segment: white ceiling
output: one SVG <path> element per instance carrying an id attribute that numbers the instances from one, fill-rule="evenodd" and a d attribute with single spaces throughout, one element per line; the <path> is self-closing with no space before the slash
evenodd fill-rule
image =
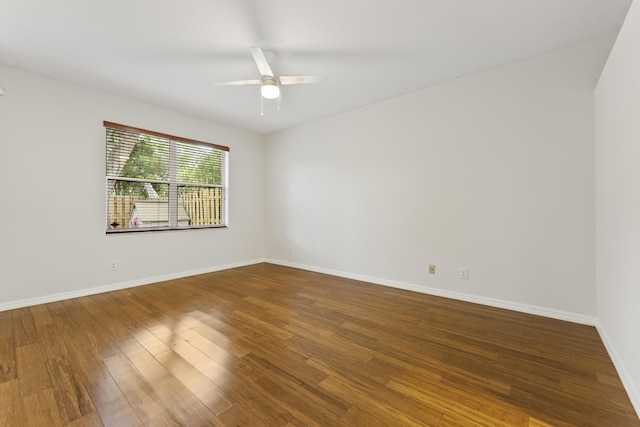
<path id="1" fill-rule="evenodd" d="M 0 0 L 0 63 L 259 133 L 269 133 L 484 70 L 541 54 L 619 30 L 632 0 L 189 0 Z M 272 67 L 276 75 L 310 74 L 327 76 L 327 83 L 283 87 L 283 106 L 278 112 L 273 101 L 265 103 L 265 115 L 260 115 L 259 86 L 214 87 L 213 82 L 258 78 L 258 72 L 248 47 L 255 46 L 278 53 Z"/>

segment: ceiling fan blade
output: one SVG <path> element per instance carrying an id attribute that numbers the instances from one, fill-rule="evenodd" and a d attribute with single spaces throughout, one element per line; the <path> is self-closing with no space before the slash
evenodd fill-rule
<path id="1" fill-rule="evenodd" d="M 214 83 L 215 86 L 227 86 L 246 85 L 256 85 L 261 84 L 261 80 L 259 79 L 249 79 L 251 80 L 247 80 L 231 81 Z"/>
<path id="2" fill-rule="evenodd" d="M 318 83 L 326 81 L 328 79 L 324 76 L 280 76 L 279 79 L 281 85 L 303 84 L 314 83 Z"/>
<path id="3" fill-rule="evenodd" d="M 262 50 L 258 47 L 251 47 L 250 49 L 255 61 L 261 75 L 264 76 L 269 76 L 273 77 L 274 75 L 266 58 Z"/>

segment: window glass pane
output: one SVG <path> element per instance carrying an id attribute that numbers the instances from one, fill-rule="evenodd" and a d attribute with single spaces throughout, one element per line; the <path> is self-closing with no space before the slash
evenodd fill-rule
<path id="1" fill-rule="evenodd" d="M 108 180 L 108 185 L 112 190 L 107 193 L 107 224 L 108 230 L 123 230 L 128 229 L 169 227 L 168 219 L 169 205 L 168 198 L 157 194 L 168 194 L 168 184 L 152 184 L 148 182 L 132 182 Z M 128 191 L 120 191 L 117 189 L 132 185 L 139 184 L 142 189 L 138 195 Z"/>
<path id="2" fill-rule="evenodd" d="M 169 155 L 170 141 L 162 138 L 124 130 L 107 128 L 107 175 L 134 178 L 157 180 L 169 180 Z M 130 191 L 141 191 L 139 186 L 125 186 Z"/>
<path id="3" fill-rule="evenodd" d="M 178 219 L 183 212 L 189 219 L 189 225 L 193 226 L 210 225 L 218 225 L 224 223 L 223 195 L 223 189 L 218 187 L 178 186 L 178 193 L 179 191 Z M 179 221 L 179 226 L 185 226 L 185 224 Z"/>
<path id="4" fill-rule="evenodd" d="M 176 146 L 177 154 L 177 181 L 182 182 L 219 185 L 223 185 L 223 160 L 226 153 L 209 146 L 202 146 L 191 144 L 177 142 Z"/>

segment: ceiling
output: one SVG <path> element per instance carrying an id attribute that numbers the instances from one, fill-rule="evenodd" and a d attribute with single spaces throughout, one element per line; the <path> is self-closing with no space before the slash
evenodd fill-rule
<path id="1" fill-rule="evenodd" d="M 443 82 L 582 42 L 619 30 L 632 0 L 189 0 L 1 0 L 0 5 L 0 64 L 36 73 L 167 108 L 228 125 L 264 134 L 342 112 Z M 277 111 L 275 101 L 266 101 L 261 117 L 259 86 L 213 86 L 215 82 L 259 78 L 259 74 L 248 47 L 257 46 L 278 54 L 271 66 L 276 75 L 324 75 L 329 80 L 317 85 L 284 86 L 281 110 Z"/>

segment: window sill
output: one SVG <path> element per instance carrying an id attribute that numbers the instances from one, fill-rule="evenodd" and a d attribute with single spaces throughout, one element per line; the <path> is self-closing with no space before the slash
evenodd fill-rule
<path id="1" fill-rule="evenodd" d="M 119 234 L 142 233 L 152 232 L 175 231 L 202 230 L 205 229 L 214 229 L 227 228 L 227 225 L 202 225 L 204 226 L 182 227 L 157 227 L 139 228 L 131 229 L 111 230 L 107 230 L 106 233 L 107 235 L 114 234 Z"/>

